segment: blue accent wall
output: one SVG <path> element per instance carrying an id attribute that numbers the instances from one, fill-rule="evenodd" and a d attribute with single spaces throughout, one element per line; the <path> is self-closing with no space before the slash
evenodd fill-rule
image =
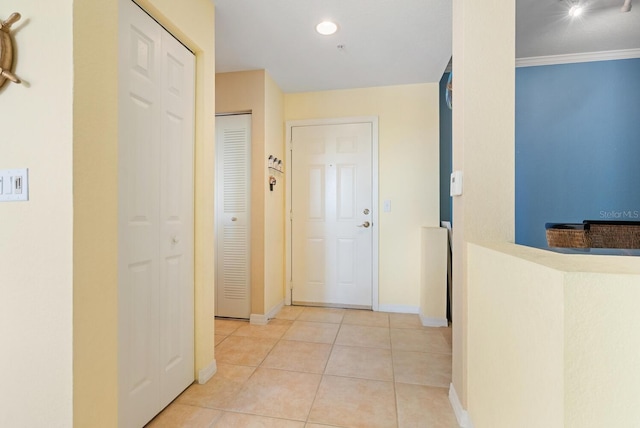
<path id="1" fill-rule="evenodd" d="M 439 114 L 440 126 L 440 220 L 452 222 L 452 200 L 450 196 L 450 176 L 452 169 L 452 112 L 446 104 L 445 95 L 445 89 L 449 77 L 449 73 L 445 73 L 440 80 Z"/>
<path id="2" fill-rule="evenodd" d="M 580 223 L 584 220 L 640 220 L 640 59 L 621 60 L 520 68 L 516 69 L 515 147 L 516 203 L 516 243 L 537 247 L 547 247 L 544 224 L 548 222 L 569 222 Z"/>

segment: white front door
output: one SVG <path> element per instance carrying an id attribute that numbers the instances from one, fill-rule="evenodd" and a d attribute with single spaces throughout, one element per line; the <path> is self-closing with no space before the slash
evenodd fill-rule
<path id="1" fill-rule="evenodd" d="M 292 217 L 291 234 L 291 257 L 292 303 L 365 308 L 372 308 L 373 244 L 374 229 L 373 214 L 372 144 L 373 123 L 351 123 L 347 124 L 297 126 L 291 127 L 291 213 Z"/>
<path id="2" fill-rule="evenodd" d="M 119 427 L 140 427 L 150 420 L 187 387 L 194 380 L 194 368 L 193 177 L 195 58 L 190 52 L 130 0 L 120 0 L 119 71 L 119 104 L 118 189 L 119 209 L 118 260 L 119 268 L 118 289 Z"/>
<path id="3" fill-rule="evenodd" d="M 251 114 L 220 116 L 216 117 L 216 300 L 216 316 L 249 319 L 251 310 L 250 296 L 250 187 L 251 118 Z"/>

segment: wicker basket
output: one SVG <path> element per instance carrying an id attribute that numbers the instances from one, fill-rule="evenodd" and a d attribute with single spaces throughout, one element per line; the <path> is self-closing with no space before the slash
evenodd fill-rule
<path id="1" fill-rule="evenodd" d="M 640 249 L 640 222 L 622 221 L 602 221 L 586 220 L 581 224 L 563 224 L 549 223 L 545 224 L 547 240 L 549 247 L 576 248 L 605 248 L 628 249 Z"/>
<path id="2" fill-rule="evenodd" d="M 547 242 L 549 247 L 578 248 L 591 248 L 592 246 L 589 231 L 589 225 L 581 224 L 557 224 L 549 223 L 545 225 Z"/>
<path id="3" fill-rule="evenodd" d="M 589 225 L 590 231 L 591 248 L 609 248 L 632 249 L 640 249 L 640 222 L 632 222 L 622 221 L 616 222 L 594 221 L 586 220 L 584 223 Z"/>

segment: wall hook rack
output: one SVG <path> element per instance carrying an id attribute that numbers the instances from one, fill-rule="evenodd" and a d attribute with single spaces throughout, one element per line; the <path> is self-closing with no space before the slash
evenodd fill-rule
<path id="1" fill-rule="evenodd" d="M 15 83 L 22 83 L 16 75 L 12 73 L 13 67 L 13 61 L 14 57 L 13 52 L 13 43 L 12 36 L 10 32 L 11 26 L 21 18 L 20 13 L 14 13 L 6 20 L 0 22 L 0 88 L 9 80 Z"/>
<path id="2" fill-rule="evenodd" d="M 270 155 L 267 161 L 268 165 L 268 168 L 273 171 L 280 173 L 284 173 L 283 161 L 272 155 Z"/>

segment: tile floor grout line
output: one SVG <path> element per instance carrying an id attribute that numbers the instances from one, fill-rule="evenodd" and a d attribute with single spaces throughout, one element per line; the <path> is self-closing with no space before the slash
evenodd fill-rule
<path id="1" fill-rule="evenodd" d="M 282 417 L 269 416 L 257 413 L 245 412 L 234 410 L 222 410 L 222 413 L 229 413 L 241 415 L 246 415 L 255 416 L 266 419 L 270 419 L 278 421 L 279 420 L 284 420 L 286 421 L 306 423 L 307 422 L 299 419 L 294 419 L 290 418 Z"/>
<path id="2" fill-rule="evenodd" d="M 257 367 L 262 367 L 262 365 L 271 354 L 280 342 L 286 333 L 291 327 L 294 324 L 292 323 L 280 336 L 276 341 L 275 343 L 267 353 Z"/>
<path id="3" fill-rule="evenodd" d="M 389 328 L 390 351 L 391 355 L 392 373 L 392 381 L 394 392 L 394 403 L 396 414 L 396 427 L 400 428 L 400 419 L 398 401 L 398 392 L 396 386 L 396 379 L 394 353 L 393 348 L 394 350 L 393 342 L 391 336 L 391 320 L 389 320 L 390 327 Z"/>
<path id="4" fill-rule="evenodd" d="M 331 342 L 327 358 L 319 375 L 319 381 L 305 420 L 282 418 L 252 413 L 246 413 L 235 410 L 218 409 L 221 413 L 212 423 L 218 424 L 224 413 L 235 413 L 273 419 L 289 420 L 309 424 L 309 418 L 314 407 L 318 402 L 318 397 L 321 385 L 330 376 L 380 382 L 389 382 L 388 380 L 372 379 L 355 375 L 329 375 L 327 371 L 331 357 L 338 346 L 344 345 L 345 347 L 356 348 L 366 353 L 366 349 L 389 349 L 391 360 L 391 384 L 393 391 L 394 406 L 396 414 L 395 424 L 400 428 L 400 418 L 399 411 L 400 407 L 397 385 L 403 382 L 398 381 L 395 368 L 399 352 L 406 352 L 452 358 L 450 352 L 439 352 L 428 347 L 415 350 L 409 349 L 405 350 L 393 345 L 390 334 L 394 330 L 423 330 L 419 326 L 400 327 L 399 323 L 408 318 L 399 318 L 395 328 L 391 328 L 391 316 L 387 314 L 387 328 L 389 332 L 389 348 L 381 348 L 374 346 L 366 346 L 347 344 L 338 345 L 337 340 L 344 326 L 359 325 L 366 327 L 381 327 L 377 325 L 370 325 L 360 317 L 353 320 L 361 319 L 362 324 L 351 324 L 344 321 L 350 311 L 344 311 L 338 323 L 326 321 L 333 318 L 328 311 L 325 318 L 318 322 L 326 325 L 337 324 L 338 328 Z M 257 366 L 245 366 L 241 364 L 228 364 L 230 365 L 254 368 L 251 376 L 243 382 L 243 389 L 259 368 L 264 368 L 263 365 L 267 358 L 272 355 L 276 347 L 284 341 L 284 337 L 295 321 L 300 321 L 300 317 L 304 312 L 306 308 L 295 315 L 287 329 L 277 338 L 272 346 Z M 443 330 L 438 330 L 440 339 L 444 340 L 449 347 L 449 333 Z M 236 332 L 242 325 L 237 326 L 227 335 L 223 335 L 224 339 L 217 345 L 220 345 Z M 277 370 L 292 373 L 296 372 L 296 370 L 273 368 Z M 424 385 L 430 387 L 446 390 L 446 387 L 434 385 Z M 313 314 L 319 318 L 323 318 L 322 313 L 318 312 Z M 302 370 L 301 373 L 315 373 Z M 409 383 L 406 385 L 423 385 Z M 298 342 L 318 343 L 305 341 Z M 199 406 L 188 405 L 192 407 L 201 407 Z M 405 322 L 405 326 L 410 322 Z"/>
<path id="5" fill-rule="evenodd" d="M 323 369 L 320 375 L 320 381 L 319 381 L 314 394 L 313 399 L 310 406 L 305 419 L 305 427 L 310 423 L 309 418 L 313 409 L 313 407 L 317 399 L 319 390 L 324 378 L 324 373 L 329 360 L 333 351 L 333 343 L 330 343 L 331 347 L 326 361 Z M 304 308 L 296 318 L 297 319 L 304 313 L 305 309 Z M 336 335 L 337 338 L 337 332 Z M 335 343 L 335 337 L 334 340 Z"/>
<path id="6" fill-rule="evenodd" d="M 342 327 L 342 323 L 344 316 L 338 324 L 339 326 L 335 336 L 331 344 L 330 352 L 329 353 L 323 369 L 320 375 L 321 377 L 317 387 L 310 407 L 309 408 L 309 412 L 307 413 L 307 417 L 305 421 L 305 426 L 310 423 L 314 423 L 309 421 L 310 416 L 314 406 L 317 400 L 319 391 L 322 384 L 325 378 L 326 374 L 326 370 L 332 355 L 335 347 L 335 343 L 339 334 L 340 330 Z"/>

